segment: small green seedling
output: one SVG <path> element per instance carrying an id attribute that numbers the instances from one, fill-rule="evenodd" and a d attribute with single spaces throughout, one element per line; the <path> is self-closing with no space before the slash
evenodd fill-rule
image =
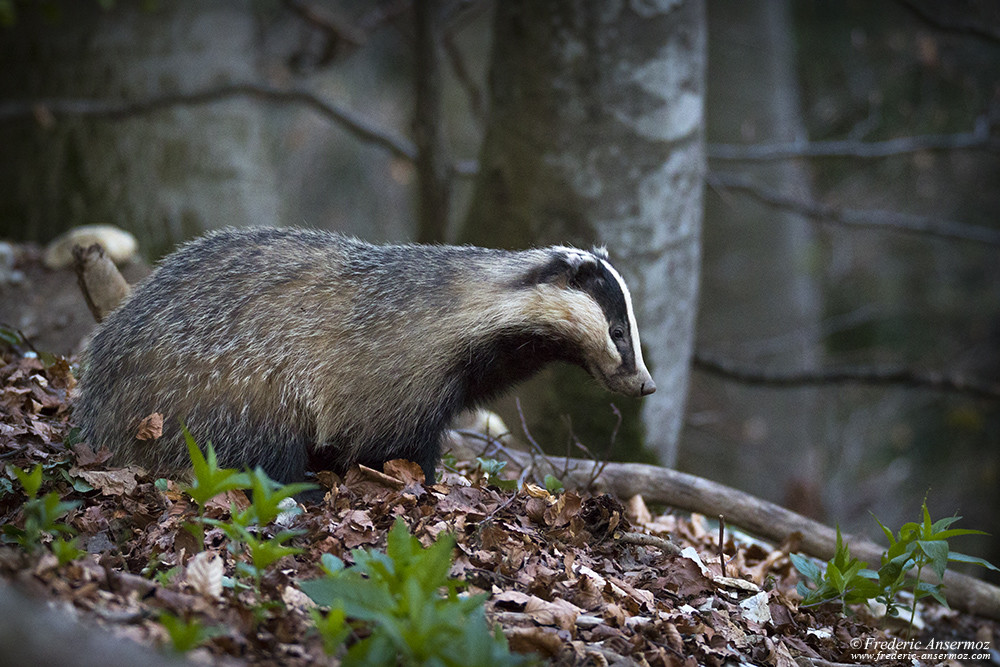
<path id="1" fill-rule="evenodd" d="M 233 490 L 250 488 L 250 480 L 248 475 L 233 469 L 219 467 L 213 445 L 209 442 L 206 446 L 206 455 L 202 453 L 195 440 L 186 427 L 182 425 L 183 432 L 193 469 L 193 484 L 182 487 L 182 491 L 188 494 L 198 506 L 199 512 L 197 521 L 185 525 L 186 529 L 194 535 L 199 550 L 204 547 L 204 515 L 208 502 L 216 496 Z"/>
<path id="2" fill-rule="evenodd" d="M 166 630 L 173 650 L 179 653 L 184 653 L 197 647 L 213 637 L 222 634 L 222 630 L 213 626 L 205 627 L 199 619 L 195 618 L 184 620 L 168 612 L 164 612 L 160 615 L 159 620 Z"/>
<path id="3" fill-rule="evenodd" d="M 341 605 L 337 605 L 325 614 L 317 609 L 309 610 L 315 626 L 323 642 L 324 652 L 328 655 L 334 655 L 352 633 L 353 629 L 347 622 L 345 613 Z"/>
<path id="4" fill-rule="evenodd" d="M 544 479 L 544 484 L 546 489 L 549 493 L 554 495 L 563 492 L 565 489 L 562 481 L 553 475 L 547 474 Z"/>
<path id="5" fill-rule="evenodd" d="M 352 553 L 356 565 L 348 569 L 340 559 L 328 554 L 322 560 L 325 578 L 300 582 L 300 587 L 315 603 L 332 609 L 317 626 L 328 652 L 336 649 L 350 633 L 344 618 L 352 618 L 367 630 L 367 635 L 353 644 L 342 657 L 343 665 L 390 664 L 416 665 L 431 664 L 481 666 L 523 664 L 527 659 L 508 652 L 506 640 L 497 627 L 492 632 L 486 622 L 483 605 L 486 596 L 459 596 L 458 591 L 462 583 L 449 577 L 455 541 L 451 536 L 444 535 L 426 549 L 409 532 L 404 522 L 398 519 L 389 533 L 386 553 L 356 549 Z"/>
<path id="6" fill-rule="evenodd" d="M 863 603 L 879 594 L 881 590 L 876 581 L 877 575 L 868 569 L 868 564 L 851 556 L 849 547 L 843 540 L 839 525 L 836 532 L 836 547 L 834 557 L 828 562 L 823 570 L 811 560 L 799 554 L 790 554 L 790 558 L 795 568 L 805 577 L 805 581 L 800 581 L 797 586 L 797 591 L 802 598 L 802 606 L 812 606 L 840 600 L 843 614 L 848 614 L 847 605 Z M 807 585 L 807 581 L 813 584 L 813 589 Z"/>
<path id="7" fill-rule="evenodd" d="M 23 506 L 24 528 L 9 524 L 3 525 L 3 534 L 5 541 L 16 543 L 29 553 L 35 553 L 41 546 L 44 538 L 48 536 L 57 537 L 61 535 L 71 536 L 75 531 L 67 525 L 58 521 L 71 510 L 79 506 L 80 501 L 62 501 L 58 493 L 53 491 L 43 496 L 37 497 L 43 483 L 42 464 L 37 464 L 30 473 L 12 465 L 10 469 L 17 478 L 28 498 Z M 67 542 L 61 540 L 53 546 L 59 550 L 56 554 L 61 564 L 79 556 L 81 552 L 77 548 L 74 556 L 75 540 Z"/>
<path id="8" fill-rule="evenodd" d="M 183 487 L 183 491 L 189 495 L 199 507 L 202 515 L 207 504 L 214 497 L 232 490 L 250 488 L 250 480 L 246 474 L 233 469 L 219 467 L 213 445 L 209 442 L 206 446 L 206 454 L 203 455 L 195 440 L 186 427 L 182 427 L 189 455 L 193 468 L 193 481 L 191 485 Z"/>
<path id="9" fill-rule="evenodd" d="M 517 489 L 517 480 L 506 480 L 499 477 L 499 473 L 507 466 L 507 462 L 494 459 L 485 459 L 481 457 L 477 457 L 477 461 L 482 471 L 486 474 L 490 484 L 494 485 L 503 490 L 510 491 Z"/>

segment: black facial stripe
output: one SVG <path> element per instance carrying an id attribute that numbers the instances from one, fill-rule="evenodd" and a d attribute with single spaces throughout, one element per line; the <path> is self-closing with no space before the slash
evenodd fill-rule
<path id="1" fill-rule="evenodd" d="M 574 282 L 573 286 L 591 295 L 600 307 L 610 325 L 610 328 L 621 327 L 625 335 L 621 339 L 613 340 L 621 356 L 624 369 L 631 371 L 636 369 L 635 353 L 632 347 L 632 335 L 628 315 L 628 307 L 625 296 L 616 278 L 603 262 L 598 262 L 591 271 L 581 272 L 579 282 Z"/>

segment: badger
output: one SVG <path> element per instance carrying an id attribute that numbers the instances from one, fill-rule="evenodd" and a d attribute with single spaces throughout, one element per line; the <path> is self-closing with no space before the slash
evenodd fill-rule
<path id="1" fill-rule="evenodd" d="M 375 245 L 326 231 L 287 228 L 221 229 L 174 250 L 98 327 L 87 350 L 75 411 L 84 438 L 95 448 L 108 447 L 114 464 L 136 464 L 155 472 L 183 471 L 189 464 L 182 423 L 201 445 L 212 443 L 221 466 L 260 468 L 278 482 L 302 481 L 308 470 L 344 471 L 353 463 L 376 467 L 398 457 L 419 463 L 428 482 L 434 482 L 442 436 L 457 413 L 484 403 L 554 360 L 578 364 L 609 391 L 637 397 L 655 392 L 655 384 L 644 363 L 629 290 L 603 248 L 585 250 L 561 246 L 515 251 L 444 245 Z M 157 439 L 138 439 L 140 421 L 155 412 L 163 416 L 163 432 Z"/>

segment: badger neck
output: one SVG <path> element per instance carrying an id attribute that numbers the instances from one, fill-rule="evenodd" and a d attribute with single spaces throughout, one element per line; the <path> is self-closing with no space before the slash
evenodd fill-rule
<path id="1" fill-rule="evenodd" d="M 519 295 L 526 300 L 518 303 L 518 299 L 482 304 L 475 324 L 467 329 L 468 339 L 457 362 L 457 372 L 464 390 L 463 407 L 474 407 L 503 393 L 514 385 L 531 377 L 552 361 L 561 361 L 582 365 L 583 361 L 577 346 L 573 345 L 559 329 L 540 319 L 530 306 L 534 296 L 528 293 Z"/>
<path id="2" fill-rule="evenodd" d="M 516 384 L 531 377 L 549 363 L 555 361 L 580 362 L 568 352 L 564 343 L 552 337 L 532 332 L 509 332 L 499 332 L 496 336 L 475 342 L 467 349 L 467 355 L 460 363 L 460 372 L 465 390 L 464 407 L 474 407 L 501 394 Z"/>

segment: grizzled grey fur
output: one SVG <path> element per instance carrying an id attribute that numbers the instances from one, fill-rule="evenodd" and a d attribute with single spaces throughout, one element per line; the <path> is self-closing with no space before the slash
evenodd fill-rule
<path id="1" fill-rule="evenodd" d="M 137 463 L 155 471 L 179 470 L 189 465 L 179 424 L 183 421 L 200 444 L 212 441 L 222 466 L 259 466 L 282 482 L 302 480 L 307 469 L 343 470 L 355 462 L 377 467 L 394 457 L 418 462 L 432 481 L 443 432 L 459 410 L 477 406 L 554 360 L 579 364 L 609 390 L 639 396 L 656 389 L 643 363 L 628 289 L 603 252 L 558 247 L 512 252 L 466 246 L 372 245 L 331 233 L 297 229 L 255 228 L 215 232 L 185 245 L 171 255 L 100 326 L 88 350 L 75 414 L 91 446 L 109 446 L 117 463 Z M 138 423 L 153 412 L 164 415 L 164 434 L 156 440 L 137 440 Z"/>

